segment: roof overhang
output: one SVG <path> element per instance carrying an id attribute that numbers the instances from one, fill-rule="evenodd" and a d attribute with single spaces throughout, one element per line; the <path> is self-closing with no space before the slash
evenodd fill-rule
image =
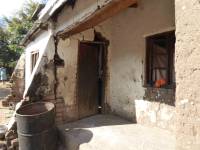
<path id="1" fill-rule="evenodd" d="M 48 28 L 48 24 L 44 24 L 39 22 L 35 22 L 31 29 L 30 29 L 26 35 L 22 40 L 20 44 L 21 46 L 25 46 L 31 42 L 31 41 L 35 39 L 34 38 L 39 32 L 40 34 L 40 31 L 49 29 Z"/>
<path id="2" fill-rule="evenodd" d="M 76 21 L 72 24 L 67 27 L 63 30 L 62 31 L 58 31 L 57 35 L 62 38 L 66 38 L 77 33 L 79 33 L 86 30 L 91 28 L 106 20 L 120 12 L 130 6 L 137 4 L 137 0 L 110 0 L 109 2 L 104 5 L 96 8 L 98 9 L 93 10 L 87 15 Z"/>
<path id="3" fill-rule="evenodd" d="M 63 6 L 68 0 L 50 0 L 45 6 L 39 13 L 38 15 L 38 19 L 33 25 L 33 26 L 25 36 L 22 40 L 20 44 L 20 45 L 25 46 L 31 41 L 33 36 L 38 33 L 41 29 L 46 29 L 47 25 L 47 21 L 56 13 L 56 10 Z"/>
<path id="4" fill-rule="evenodd" d="M 38 5 L 36 9 L 32 15 L 31 19 L 32 17 L 32 20 L 37 20 L 38 19 L 38 15 L 45 6 L 44 4 L 38 4 Z"/>
<path id="5" fill-rule="evenodd" d="M 81 18 L 80 18 L 68 26 L 64 29 L 60 31 L 57 31 L 57 36 L 64 38 L 68 37 L 77 33 L 79 33 L 95 26 L 113 16 L 130 6 L 132 6 L 135 4 L 137 4 L 137 0 L 106 0 L 104 4 L 97 7 L 91 11 Z M 68 0 L 51 0 L 49 4 L 47 4 L 41 12 L 39 16 L 39 20 L 34 24 L 32 28 L 27 34 L 23 40 L 22 39 L 21 45 L 25 46 L 27 45 L 29 41 L 31 41 L 33 36 L 46 26 L 47 26 L 47 22 L 57 11 L 59 9 L 65 4 L 66 4 Z"/>

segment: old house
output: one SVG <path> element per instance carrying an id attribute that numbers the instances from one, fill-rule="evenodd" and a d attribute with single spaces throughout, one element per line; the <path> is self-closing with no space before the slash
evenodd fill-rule
<path id="1" fill-rule="evenodd" d="M 28 97 L 30 101 L 48 101 L 53 102 L 56 106 L 56 120 L 58 124 L 74 121 L 97 114 L 105 114 L 110 113 L 115 114 L 136 123 L 168 130 L 177 135 L 177 149 L 199 149 L 200 145 L 199 141 L 200 131 L 198 103 L 199 89 L 198 81 L 199 73 L 199 41 L 198 37 L 200 37 L 199 24 L 200 4 L 198 0 L 150 0 L 60 0 L 50 0 L 37 16 L 37 21 L 25 38 L 22 43 L 26 47 L 25 52 L 25 86 L 24 97 Z"/>

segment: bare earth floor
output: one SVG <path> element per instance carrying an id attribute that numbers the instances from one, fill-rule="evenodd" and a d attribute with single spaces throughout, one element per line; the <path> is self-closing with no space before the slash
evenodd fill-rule
<path id="1" fill-rule="evenodd" d="M 11 93 L 10 92 L 9 84 L 6 82 L 3 84 L 1 81 L 0 83 L 0 100 L 4 98 Z"/>
<path id="2" fill-rule="evenodd" d="M 70 123 L 64 125 L 59 127 L 60 139 L 65 147 L 60 149 L 79 150 L 175 150 L 175 136 L 171 133 L 165 130 L 157 128 L 152 128 L 143 126 L 138 124 L 134 124 L 123 119 L 119 117 L 111 115 L 97 115 L 91 117 L 74 122 Z"/>
<path id="3" fill-rule="evenodd" d="M 8 124 L 9 121 L 12 116 L 13 112 L 13 110 L 10 110 L 9 107 L 6 107 L 2 106 L 2 100 L 7 96 L 10 94 L 10 87 L 9 83 L 6 82 L 5 84 L 1 83 L 0 84 L 0 125 L 4 125 Z"/>

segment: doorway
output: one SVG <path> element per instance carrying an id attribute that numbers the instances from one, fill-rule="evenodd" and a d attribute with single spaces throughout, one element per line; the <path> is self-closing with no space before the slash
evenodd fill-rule
<path id="1" fill-rule="evenodd" d="M 104 105 L 104 99 L 105 81 L 106 65 L 106 61 L 105 57 L 107 53 L 106 52 L 107 48 L 104 42 L 99 42 L 83 41 L 79 43 L 78 63 L 77 82 L 77 97 L 78 107 L 79 119 L 82 118 L 94 115 L 100 113 L 102 113 Z"/>

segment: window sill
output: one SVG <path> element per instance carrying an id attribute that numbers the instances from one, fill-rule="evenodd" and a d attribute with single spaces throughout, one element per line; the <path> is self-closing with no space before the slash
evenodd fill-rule
<path id="1" fill-rule="evenodd" d="M 159 89 L 168 89 L 175 90 L 175 84 L 171 85 L 168 85 L 164 87 L 157 88 L 148 84 L 144 84 L 143 87 L 146 88 Z"/>

